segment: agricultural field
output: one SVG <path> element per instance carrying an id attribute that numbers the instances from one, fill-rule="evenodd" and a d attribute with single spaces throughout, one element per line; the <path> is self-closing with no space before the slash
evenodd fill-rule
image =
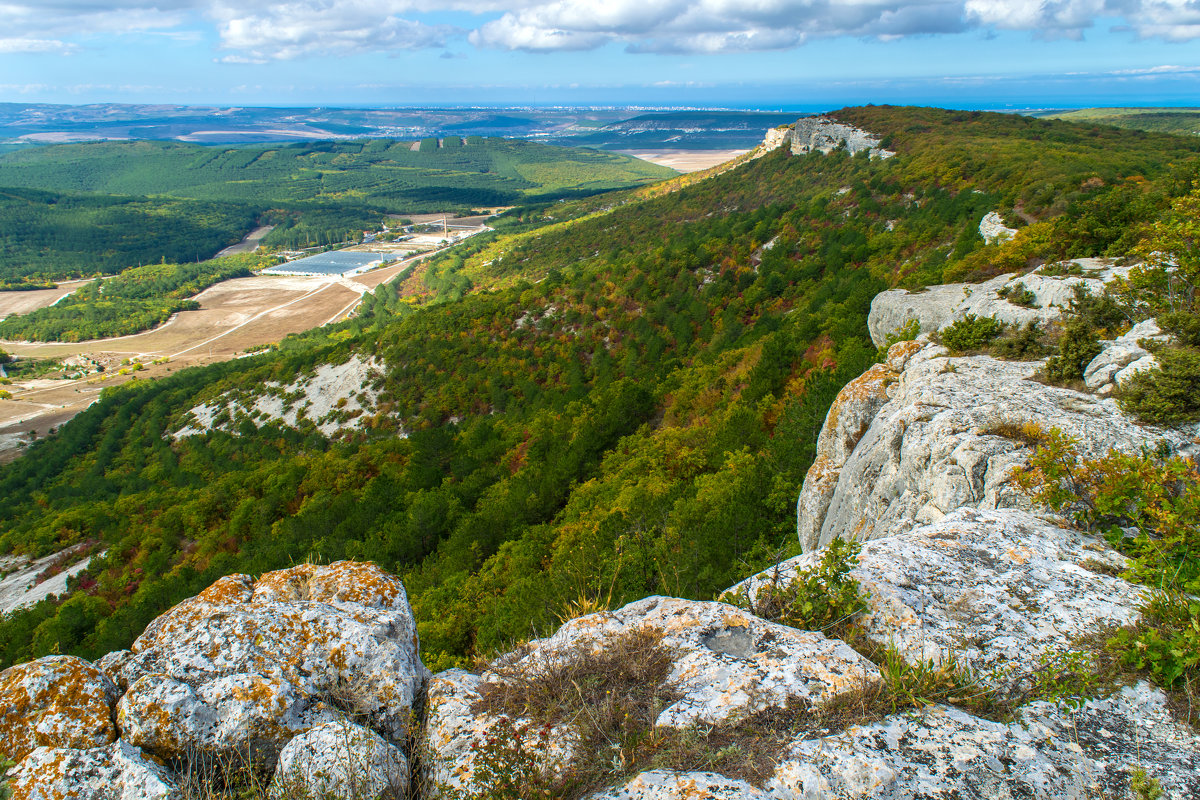
<path id="1" fill-rule="evenodd" d="M 1200 108 L 1091 108 L 1078 110 L 1039 112 L 1032 115 L 1038 117 L 1064 120 L 1074 122 L 1102 124 L 1123 128 L 1181 135 L 1200 135 Z"/>

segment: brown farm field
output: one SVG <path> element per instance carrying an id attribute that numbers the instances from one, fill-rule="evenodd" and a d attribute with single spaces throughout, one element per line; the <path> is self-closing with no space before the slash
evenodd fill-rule
<path id="1" fill-rule="evenodd" d="M 54 359 L 85 358 L 103 365 L 106 371 L 75 380 L 59 379 L 16 380 L 8 387 L 13 399 L 0 400 L 0 462 L 13 458 L 23 444 L 70 419 L 97 399 L 103 388 L 135 378 L 118 373 L 124 361 L 137 358 L 146 364 L 135 376 L 147 380 L 186 367 L 235 358 L 254 346 L 277 342 L 287 335 L 344 319 L 358 303 L 363 293 L 399 275 L 426 254 L 393 265 L 352 277 L 257 276 L 230 280 L 214 285 L 194 297 L 201 309 L 181 312 L 156 329 L 129 336 L 72 343 L 0 342 L 1 349 L 17 356 Z M 26 312 L 49 305 L 84 282 L 62 283 L 59 289 L 31 292 L 0 292 L 0 315 Z M 168 362 L 151 366 L 150 361 L 166 358 Z"/>

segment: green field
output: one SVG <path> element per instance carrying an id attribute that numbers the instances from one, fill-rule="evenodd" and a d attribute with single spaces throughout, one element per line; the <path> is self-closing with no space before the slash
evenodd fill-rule
<path id="1" fill-rule="evenodd" d="M 1056 111 L 1040 113 L 1033 115 L 1044 118 L 1109 125 L 1123 128 L 1180 135 L 1200 135 L 1200 108 L 1093 108 L 1068 111 Z"/>

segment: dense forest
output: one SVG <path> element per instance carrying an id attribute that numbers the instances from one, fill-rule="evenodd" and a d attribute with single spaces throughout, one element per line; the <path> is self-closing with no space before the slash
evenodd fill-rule
<path id="1" fill-rule="evenodd" d="M 0 188 L 0 211 L 0 281 L 54 279 L 113 273 L 144 263 L 202 261 L 238 241 L 257 224 L 276 226 L 262 243 L 269 247 L 296 248 L 336 244 L 359 238 L 364 230 L 378 230 L 387 213 L 458 210 L 588 195 L 670 177 L 674 171 L 623 155 L 510 140 L 448 137 L 430 148 L 413 150 L 413 143 L 382 139 L 231 148 L 146 141 L 53 145 L 0 154 Z"/>
<path id="2" fill-rule="evenodd" d="M 156 614 L 231 571 L 259 572 L 304 560 L 371 559 L 403 576 L 416 612 L 425 660 L 435 670 L 552 628 L 563 615 L 658 593 L 705 599 L 795 547 L 794 504 L 828 406 L 840 388 L 878 357 L 864 326 L 872 297 L 888 285 L 929 283 L 1070 256 L 1126 253 L 1128 242 L 1198 184 L 1200 140 L 1002 115 L 869 106 L 837 112 L 837 117 L 882 135 L 897 157 L 773 153 L 707 180 L 514 210 L 487 236 L 432 261 L 416 294 L 381 287 L 353 320 L 287 338 L 278 351 L 119 387 L 0 473 L 0 550 L 43 554 L 80 542 L 98 554 L 64 600 L 42 602 L 0 622 L 0 663 L 58 650 L 92 656 L 127 645 Z M 208 434 L 171 439 L 195 404 L 281 382 L 356 355 L 382 360 L 375 405 L 358 428 L 330 438 L 305 423 L 296 428 L 245 417 Z M 978 220 L 994 208 L 1038 234 L 1023 248 L 982 244 Z"/>

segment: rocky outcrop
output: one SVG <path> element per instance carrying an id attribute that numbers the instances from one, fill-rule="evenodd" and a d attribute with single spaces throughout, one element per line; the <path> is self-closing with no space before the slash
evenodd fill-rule
<path id="1" fill-rule="evenodd" d="M 408 762 L 400 750 L 369 729 L 344 720 L 340 720 L 316 727 L 292 739 L 282 751 L 270 788 L 272 798 L 320 797 L 324 800 L 403 800 L 407 795 L 409 780 Z"/>
<path id="2" fill-rule="evenodd" d="M 9 774 L 12 800 L 176 800 L 179 796 L 175 779 L 167 770 L 147 757 L 138 749 L 122 740 L 105 747 L 78 749 L 39 747 L 22 760 Z"/>
<path id="3" fill-rule="evenodd" d="M 853 382 L 835 402 L 819 443 L 817 456 L 798 499 L 798 534 L 804 551 L 813 551 L 837 537 L 864 541 L 903 533 L 916 525 L 934 522 L 956 509 L 1029 508 L 1029 501 L 1012 485 L 1012 472 L 1025 463 L 1032 449 L 1016 429 L 1027 422 L 1045 429 L 1056 428 L 1079 440 L 1082 454 L 1096 458 L 1112 448 L 1134 450 L 1162 439 L 1173 449 L 1187 451 L 1194 446 L 1196 431 L 1143 428 L 1122 415 L 1113 400 L 1032 381 L 1042 362 L 1003 362 L 987 356 L 949 357 L 945 348 L 923 342 L 894 345 L 886 369 L 873 373 L 873 393 Z M 841 418 L 867 419 L 871 421 L 846 455 L 851 438 L 838 434 Z M 884 386 L 889 400 L 881 406 L 878 386 Z"/>
<path id="4" fill-rule="evenodd" d="M 1155 320 L 1151 319 L 1138 323 L 1130 331 L 1110 342 L 1103 342 L 1104 350 L 1086 366 L 1084 373 L 1084 382 L 1089 389 L 1101 395 L 1109 394 L 1123 381 L 1135 374 L 1159 366 L 1155 357 L 1138 342 L 1144 340 L 1161 342 L 1168 338 L 1159 328 Z"/>
<path id="5" fill-rule="evenodd" d="M 62 748 L 92 748 L 111 744 L 116 738 L 116 729 L 113 723 L 113 708 L 118 696 L 117 688 L 104 672 L 86 661 L 73 656 L 50 656 L 14 666 L 0 673 L 0 752 L 19 762 L 37 747 Z"/>
<path id="6" fill-rule="evenodd" d="M 621 786 L 590 795 L 588 800 L 733 800 L 767 798 L 772 796 L 744 781 L 732 779 L 710 772 L 676 772 L 664 770 L 656 770 L 639 774 Z"/>
<path id="7" fill-rule="evenodd" d="M 1114 267 L 1105 259 L 1076 259 L 1065 264 L 1050 265 L 1024 275 L 1003 275 L 978 284 L 956 283 L 930 287 L 916 291 L 894 289 L 880 293 L 873 299 L 868 319 L 868 328 L 873 341 L 878 347 L 886 344 L 887 337 L 912 320 L 919 321 L 921 333 L 930 333 L 940 330 L 970 314 L 980 317 L 992 317 L 1017 327 L 1032 321 L 1044 325 L 1057 320 L 1073 298 L 1077 286 L 1082 286 L 1093 293 L 1101 292 L 1105 283 L 1116 276 L 1128 274 L 1130 267 Z M 1001 296 L 1001 292 L 1020 284 L 1036 296 L 1030 307 L 1016 304 Z M 1081 275 L 1049 275 L 1045 273 L 1065 271 L 1075 267 Z"/>
<path id="8" fill-rule="evenodd" d="M 829 153 L 842 146 L 851 153 L 857 153 L 864 150 L 868 151 L 872 156 L 886 158 L 896 154 L 880 147 L 881 141 L 879 137 L 857 128 L 825 117 L 816 116 L 800 118 L 793 126 L 791 141 L 792 152 L 798 154 L 813 152 Z"/>
<path id="9" fill-rule="evenodd" d="M 936 523 L 864 543 L 852 574 L 868 598 L 868 610 L 854 622 L 871 641 L 896 649 L 910 663 L 954 661 L 975 670 L 983 682 L 1006 688 L 1021 683 L 1056 654 L 1073 649 L 1073 642 L 1110 628 L 1135 623 L 1144 589 L 1113 575 L 1123 570 L 1126 560 L 1102 542 L 1021 511 L 980 512 L 960 508 Z M 732 588 L 754 601 L 765 591 L 784 590 L 801 570 L 814 566 L 822 556 L 815 552 L 786 561 Z"/>
<path id="10" fill-rule="evenodd" d="M 764 151 L 772 151 L 780 148 L 786 145 L 790 146 L 793 135 L 793 130 L 792 126 L 782 126 L 768 129 L 764 138 L 761 148 Z"/>
<path id="11" fill-rule="evenodd" d="M 1005 225 L 1002 216 L 997 212 L 993 211 L 986 214 L 982 219 L 979 226 L 979 231 L 986 244 L 993 244 L 1006 241 L 1014 237 L 1018 231 Z"/>

